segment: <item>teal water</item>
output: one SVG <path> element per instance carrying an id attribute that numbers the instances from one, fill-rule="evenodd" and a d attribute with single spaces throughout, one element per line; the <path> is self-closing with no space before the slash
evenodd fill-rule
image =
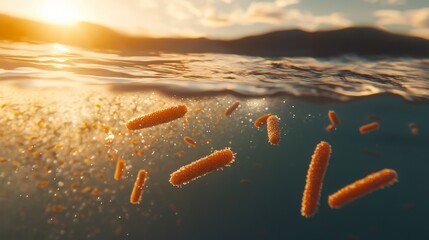
<path id="1" fill-rule="evenodd" d="M 211 72 L 205 73 L 208 79 L 191 81 L 176 73 L 183 83 L 174 84 L 172 71 L 181 68 L 171 63 L 158 63 L 153 71 L 163 68 L 171 79 L 162 83 L 170 89 L 179 89 L 176 97 L 160 85 L 141 88 L 143 80 L 139 78 L 132 84 L 107 72 L 98 78 L 92 73 L 83 74 L 66 67 L 58 68 L 50 63 L 34 60 L 35 53 L 24 46 L 9 45 L 15 57 L 2 58 L 0 98 L 0 156 L 5 160 L 0 165 L 0 234 L 6 239 L 304 239 L 425 239 L 429 194 L 426 172 L 429 143 L 429 106 L 423 101 L 427 95 L 426 86 L 427 60 L 378 60 L 355 62 L 346 67 L 357 66 L 367 75 L 362 82 L 349 85 L 344 82 L 335 88 L 336 78 L 323 81 L 304 79 L 302 84 L 295 74 L 293 82 L 283 79 L 278 80 L 267 73 L 257 75 L 254 68 L 234 67 L 243 71 L 230 72 L 231 84 L 224 79 L 217 84 Z M 307 169 L 315 147 L 321 141 L 330 142 L 333 150 L 323 186 L 318 214 L 307 220 L 299 214 Z M 327 197 L 345 185 L 383 168 L 392 168 L 398 172 L 399 182 L 388 188 L 375 192 L 339 209 L 329 209 Z M 230 147 L 236 155 L 235 162 L 221 171 L 213 172 L 180 188 L 173 187 L 168 181 L 170 174 L 182 166 L 225 147 Z M 148 129 L 130 131 L 125 128 L 126 121 L 133 117 L 178 104 L 186 104 L 189 110 L 183 118 Z M 281 144 L 274 147 L 268 143 L 266 128 L 256 129 L 252 122 L 265 112 L 280 116 Z M 140 205 L 129 204 L 129 198 L 137 171 L 143 167 L 150 172 Z M 309 71 L 324 76 L 330 75 L 328 70 L 348 63 L 325 60 L 306 59 L 325 66 Z M 380 129 L 364 135 L 359 133 L 358 127 L 371 121 L 370 116 L 379 116 Z M 376 71 L 387 71 L 402 77 L 390 77 L 403 85 L 374 82 Z M 327 115 L 328 110 L 335 110 L 342 122 L 333 132 L 326 132 L 325 128 L 329 123 Z M 126 159 L 127 167 L 123 179 L 117 182 L 112 178 L 118 158 Z M 275 74 L 279 75 L 293 59 L 266 59 L 265 72 L 280 64 L 282 70 Z M 228 119 L 222 114 L 234 101 L 240 101 L 240 106 Z M 403 68 L 393 67 L 389 70 L 372 67 L 398 61 Z M 200 145 L 196 148 L 189 147 L 182 139 L 189 135 Z M 204 75 L 186 63 L 182 73 Z M 419 128 L 418 136 L 411 133 L 408 124 L 414 122 Z M 44 53 L 53 46 L 30 46 Z M 258 84 L 259 93 L 242 95 Z M 128 70 L 134 74 L 139 64 L 134 68 L 118 67 L 123 73 Z M 210 91 L 209 86 L 218 86 L 221 91 Z M 98 61 L 108 61 L 97 53 L 90 53 L 98 56 Z M 247 58 L 251 62 L 260 63 L 261 59 Z M 280 89 L 286 90 L 282 95 L 274 95 Z M 41 180 L 49 184 L 45 187 L 39 187 Z M 414 68 L 413 75 L 404 68 Z M 361 92 L 362 87 L 374 92 Z M 23 68 L 21 63 L 34 64 Z M 192 56 L 197 63 L 200 56 Z M 350 80 L 350 71 L 344 77 Z M 90 186 L 91 192 L 82 192 Z M 151 57 L 160 61 L 161 56 Z M 48 64 L 44 70 L 41 63 Z M 235 60 L 244 58 L 235 55 Z M 407 84 L 400 79 L 409 79 Z"/>

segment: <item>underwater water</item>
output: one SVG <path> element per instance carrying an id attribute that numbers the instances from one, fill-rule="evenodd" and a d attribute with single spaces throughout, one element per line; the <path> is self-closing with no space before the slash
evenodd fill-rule
<path id="1" fill-rule="evenodd" d="M 321 239 L 424 239 L 428 237 L 426 229 L 428 213 L 429 185 L 426 174 L 429 151 L 429 90 L 429 59 L 366 59 L 347 57 L 324 59 L 302 58 L 265 58 L 218 54 L 181 55 L 121 56 L 115 53 L 92 52 L 56 44 L 35 44 L 3 42 L 0 47 L 0 235 L 5 239 Z M 315 146 L 322 141 L 327 141 L 333 149 L 322 187 L 319 210 L 312 218 L 302 217 L 300 211 L 307 171 Z M 398 174 L 398 182 L 389 187 L 370 194 L 338 209 L 331 209 L 327 203 L 328 196 L 348 184 L 384 168 L 395 169 Z M 235 161 L 221 171 L 214 171 L 179 188 L 169 184 L 170 174 L 181 167 L 213 152 L 228 147 L 235 153 Z M 179 104 L 187 105 L 188 111 L 185 116 L 171 122 L 136 131 L 128 130 L 125 125 L 128 119 Z M 266 113 L 276 114 L 280 119 L 280 145 L 269 145 L 265 126 L 256 129 L 254 120 Z M 139 169 L 146 169 L 148 174 L 140 204 L 130 204 L 130 195 Z M 326 132 L 328 110 L 335 110 L 342 123 L 332 131 Z M 125 159 L 126 166 L 122 180 L 113 179 L 117 159 Z M 381 125 L 378 130 L 360 135 L 358 127 L 376 120 Z M 241 104 L 228 118 L 224 114 L 225 110 L 236 100 Z M 197 142 L 197 147 L 191 147 L 183 139 L 187 135 Z M 410 122 L 418 128 L 413 133 Z"/>

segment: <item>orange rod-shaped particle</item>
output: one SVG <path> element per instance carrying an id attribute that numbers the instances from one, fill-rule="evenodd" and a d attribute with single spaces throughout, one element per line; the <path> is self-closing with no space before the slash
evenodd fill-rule
<path id="1" fill-rule="evenodd" d="M 254 125 L 254 126 L 258 128 L 264 124 L 266 124 L 268 117 L 272 116 L 270 115 L 272 114 L 265 114 L 263 115 L 257 119 L 255 120 Z"/>
<path id="2" fill-rule="evenodd" d="M 335 112 L 336 111 L 330 110 L 328 113 L 328 117 L 330 121 L 333 126 L 338 126 L 340 123 L 340 121 L 338 117 Z"/>
<path id="3" fill-rule="evenodd" d="M 140 203 L 144 185 L 147 179 L 147 171 L 143 169 L 141 170 L 139 170 L 133 189 L 132 193 L 130 197 L 130 203 L 135 204 L 136 204 Z"/>
<path id="4" fill-rule="evenodd" d="M 330 132 L 335 128 L 334 125 L 330 124 L 324 129 L 328 132 Z"/>
<path id="5" fill-rule="evenodd" d="M 370 115 L 367 117 L 371 120 L 376 121 L 380 121 L 381 119 L 381 117 L 377 115 Z"/>
<path id="6" fill-rule="evenodd" d="M 86 187 L 83 189 L 82 188 L 82 193 L 86 193 L 90 192 L 92 188 L 88 186 Z"/>
<path id="7" fill-rule="evenodd" d="M 251 184 L 252 181 L 249 179 L 241 179 L 240 182 L 241 185 L 247 185 Z"/>
<path id="8" fill-rule="evenodd" d="M 185 142 L 189 144 L 189 145 L 193 147 L 197 147 L 197 143 L 191 138 L 187 136 L 185 136 L 184 139 Z"/>
<path id="9" fill-rule="evenodd" d="M 364 125 L 359 128 L 359 132 L 362 134 L 366 134 L 367 133 L 375 130 L 379 128 L 379 126 L 378 122 L 371 122 L 371 123 Z"/>
<path id="10" fill-rule="evenodd" d="M 49 185 L 49 182 L 47 181 L 39 181 L 39 187 L 43 188 Z"/>
<path id="11" fill-rule="evenodd" d="M 412 134 L 414 135 L 418 135 L 418 133 L 419 129 L 416 127 L 414 127 L 410 129 Z"/>
<path id="12" fill-rule="evenodd" d="M 307 173 L 306 182 L 301 205 L 301 215 L 305 217 L 311 217 L 316 214 L 318 209 L 321 191 L 324 177 L 328 163 L 331 153 L 331 146 L 326 142 L 322 141 L 317 145 L 315 150 Z"/>
<path id="13" fill-rule="evenodd" d="M 240 103 L 237 101 L 235 102 L 226 110 L 224 114 L 225 114 L 225 116 L 229 117 L 238 107 Z"/>
<path id="14" fill-rule="evenodd" d="M 414 135 L 418 135 L 418 132 L 419 130 L 416 124 L 412 122 L 413 123 L 409 123 L 408 126 L 410 129 L 412 134 Z"/>
<path id="15" fill-rule="evenodd" d="M 270 144 L 275 145 L 279 144 L 280 138 L 280 137 L 279 118 L 275 115 L 272 115 L 267 118 L 267 129 L 268 139 Z"/>
<path id="16" fill-rule="evenodd" d="M 344 187 L 328 197 L 328 203 L 331 208 L 340 208 L 344 205 L 349 203 L 367 194 L 376 190 L 381 189 L 390 185 L 396 182 L 398 178 L 396 171 L 389 169 L 384 169 L 377 172 L 371 174 L 362 179 L 358 180 L 351 184 Z"/>
<path id="17" fill-rule="evenodd" d="M 175 186 L 181 186 L 212 171 L 219 169 L 230 164 L 234 161 L 234 155 L 232 151 L 228 148 L 216 151 L 209 155 L 182 167 L 170 175 L 170 183 Z"/>
<path id="18" fill-rule="evenodd" d="M 134 118 L 130 120 L 126 123 L 126 127 L 131 130 L 137 130 L 139 129 L 151 127 L 160 124 L 172 121 L 179 118 L 184 116 L 185 115 L 187 111 L 187 107 L 184 105 L 179 105 L 157 111 L 141 116 Z"/>
<path id="19" fill-rule="evenodd" d="M 116 168 L 114 176 L 115 181 L 116 180 L 120 180 L 122 177 L 123 171 L 125 167 L 125 163 L 123 159 L 119 159 L 117 162 Z"/>

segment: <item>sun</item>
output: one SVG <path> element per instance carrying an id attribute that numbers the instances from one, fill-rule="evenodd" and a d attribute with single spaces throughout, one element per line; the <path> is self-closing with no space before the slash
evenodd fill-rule
<path id="1" fill-rule="evenodd" d="M 71 24 L 76 23 L 79 19 L 79 12 L 76 5 L 75 6 L 76 1 L 70 0 L 42 0 L 40 4 L 40 10 L 41 18 L 46 21 L 53 23 L 62 24 Z"/>

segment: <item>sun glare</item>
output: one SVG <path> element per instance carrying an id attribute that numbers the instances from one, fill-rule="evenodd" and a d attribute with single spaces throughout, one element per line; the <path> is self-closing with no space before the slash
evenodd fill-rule
<path id="1" fill-rule="evenodd" d="M 56 51 L 54 52 L 66 54 L 71 52 L 70 49 L 63 45 L 58 43 L 54 43 L 56 44 L 53 44 L 53 49 Z"/>
<path id="2" fill-rule="evenodd" d="M 79 13 L 77 7 L 72 0 L 43 0 L 40 4 L 41 9 L 40 10 L 41 18 L 45 20 L 53 23 L 62 24 L 73 24 L 79 20 Z"/>

